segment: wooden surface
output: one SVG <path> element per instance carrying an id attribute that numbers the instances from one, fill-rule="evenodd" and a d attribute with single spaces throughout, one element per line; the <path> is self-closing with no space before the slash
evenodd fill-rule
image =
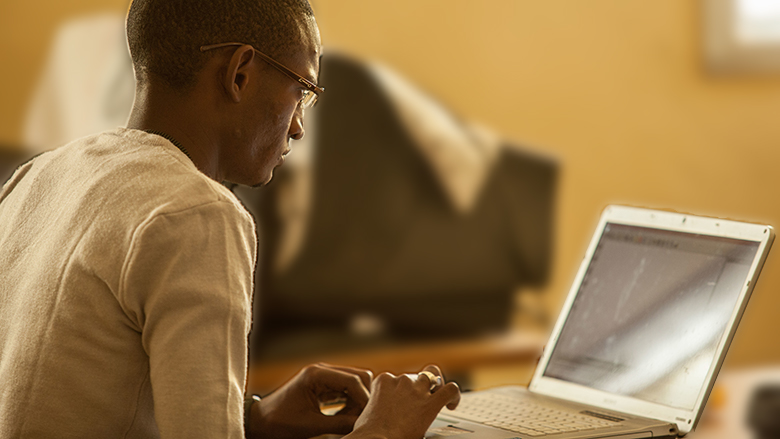
<path id="1" fill-rule="evenodd" d="M 548 337 L 538 333 L 514 332 L 506 335 L 461 341 L 454 341 L 438 343 L 423 343 L 384 349 L 376 349 L 322 356 L 315 358 L 305 357 L 267 362 L 250 367 L 249 374 L 248 389 L 253 392 L 263 394 L 271 391 L 293 376 L 303 366 L 317 362 L 352 366 L 370 369 L 376 374 L 386 371 L 396 374 L 419 371 L 424 366 L 432 363 L 440 366 L 446 376 L 462 376 L 479 367 L 533 361 L 539 357 Z"/>

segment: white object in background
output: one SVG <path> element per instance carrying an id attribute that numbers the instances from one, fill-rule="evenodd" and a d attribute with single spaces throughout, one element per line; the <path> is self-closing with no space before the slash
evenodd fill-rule
<path id="1" fill-rule="evenodd" d="M 703 16 L 704 57 L 708 71 L 715 74 L 758 73 L 780 72 L 780 3 L 776 0 L 701 0 L 701 5 Z"/>
<path id="2" fill-rule="evenodd" d="M 780 44 L 780 3 L 776 0 L 738 0 L 736 7 L 736 33 L 740 42 L 750 45 L 773 44 Z"/>
<path id="3" fill-rule="evenodd" d="M 39 152 L 55 148 L 77 138 L 125 125 L 131 109 L 134 96 L 135 82 L 127 43 L 123 15 L 114 13 L 104 13 L 78 18 L 64 23 L 57 32 L 47 61 L 29 106 L 23 133 L 24 142 L 31 152 Z"/>

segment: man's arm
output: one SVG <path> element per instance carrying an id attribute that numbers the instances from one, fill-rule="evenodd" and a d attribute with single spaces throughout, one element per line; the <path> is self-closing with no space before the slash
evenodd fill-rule
<path id="1" fill-rule="evenodd" d="M 149 357 L 149 371 L 154 401 L 155 417 L 161 437 L 210 437 L 241 438 L 243 421 L 243 394 L 247 360 L 247 335 L 250 324 L 251 279 L 254 262 L 254 232 L 251 219 L 240 212 L 228 201 L 216 201 L 180 211 L 153 216 L 136 230 L 131 249 L 124 267 L 118 297 L 125 311 L 138 327 L 143 347 Z"/>

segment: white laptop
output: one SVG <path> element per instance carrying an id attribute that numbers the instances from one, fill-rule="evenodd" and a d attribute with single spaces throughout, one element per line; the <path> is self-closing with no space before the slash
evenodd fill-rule
<path id="1" fill-rule="evenodd" d="M 455 437 L 459 439 L 482 438 L 637 438 L 682 436 L 694 430 L 774 238 L 773 228 L 766 226 L 669 212 L 610 205 L 605 209 L 529 387 L 510 386 L 463 394 L 460 406 L 454 411 L 444 409 L 426 434 L 426 438 Z"/>

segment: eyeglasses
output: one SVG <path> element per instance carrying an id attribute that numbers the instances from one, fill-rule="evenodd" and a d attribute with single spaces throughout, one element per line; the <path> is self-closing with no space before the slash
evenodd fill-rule
<path id="1" fill-rule="evenodd" d="M 299 105 L 304 109 L 314 106 L 318 99 L 319 94 L 323 93 L 325 90 L 285 66 L 262 52 L 252 47 L 255 53 L 262 59 L 292 79 L 301 84 L 306 88 L 304 95 L 300 101 Z M 247 44 L 235 42 L 223 43 L 201 46 L 199 51 L 204 52 L 215 49 L 232 46 L 242 46 Z"/>

